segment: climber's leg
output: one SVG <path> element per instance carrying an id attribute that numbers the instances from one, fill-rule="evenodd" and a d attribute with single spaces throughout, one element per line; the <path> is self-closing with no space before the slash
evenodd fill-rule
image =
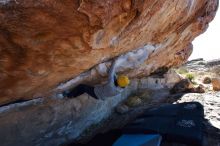
<path id="1" fill-rule="evenodd" d="M 72 89 L 68 92 L 66 94 L 64 91 L 64 96 L 68 97 L 70 98 L 79 96 L 84 93 L 86 92 L 88 94 L 93 97 L 97 99 L 97 97 L 94 92 L 94 87 L 88 85 L 82 84 L 79 85 Z"/>
<path id="2" fill-rule="evenodd" d="M 94 91 L 94 87 L 93 86 L 85 85 L 84 84 L 84 89 L 86 93 L 90 95 L 92 97 L 96 99 L 98 99 L 98 98 L 95 93 Z"/>
<path id="3" fill-rule="evenodd" d="M 64 93 L 65 95 L 66 96 L 70 98 L 72 97 L 76 97 L 84 93 L 85 91 L 84 86 L 85 85 L 81 84 L 77 86 L 69 91 L 70 92 Z"/>

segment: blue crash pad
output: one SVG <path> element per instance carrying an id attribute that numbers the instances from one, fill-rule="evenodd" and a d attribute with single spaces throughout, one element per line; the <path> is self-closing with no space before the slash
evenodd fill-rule
<path id="1" fill-rule="evenodd" d="M 118 138 L 118 140 L 112 145 L 115 146 L 159 146 L 162 139 L 163 138 L 159 135 L 157 134 L 125 134 Z"/>

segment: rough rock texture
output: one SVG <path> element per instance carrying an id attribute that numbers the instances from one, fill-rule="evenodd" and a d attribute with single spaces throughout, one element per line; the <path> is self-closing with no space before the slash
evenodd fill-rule
<path id="1" fill-rule="evenodd" d="M 2 146 L 15 145 L 21 146 L 26 145 L 31 145 L 35 146 L 42 145 L 57 145 L 74 140 L 78 137 L 89 127 L 98 123 L 112 114 L 114 107 L 131 94 L 139 90 L 147 89 L 156 90 L 157 95 L 149 97 L 148 104 L 153 101 L 159 103 L 169 94 L 167 88 L 171 88 L 181 78 L 171 73 L 175 76 L 174 80 L 172 75 L 164 74 L 171 66 L 179 65 L 186 61 L 192 51 L 192 40 L 197 36 L 206 30 L 209 22 L 214 18 L 218 4 L 218 0 L 148 0 L 144 1 L 136 0 L 35 0 L 0 0 L 0 106 L 0 140 Z M 74 99 L 67 99 L 62 97 L 59 93 L 72 87 L 82 82 L 94 85 L 105 81 L 108 69 L 112 60 L 118 56 L 118 61 L 117 72 L 124 73 L 134 78 L 151 75 L 150 77 L 138 79 L 133 79 L 132 84 L 122 94 L 117 97 L 112 97 L 104 101 L 96 100 L 83 95 Z M 163 92 L 158 90 L 166 90 Z"/>
<path id="2" fill-rule="evenodd" d="M 156 103 L 158 104 L 165 100 L 169 93 L 167 87 L 173 85 L 170 83 L 165 81 L 169 75 L 165 75 L 165 79 L 160 77 L 160 79 L 151 77 L 140 79 L 135 79 L 131 81 L 131 84 L 122 94 L 115 97 L 111 97 L 104 101 L 92 98 L 85 94 L 73 99 L 66 98 L 56 99 L 49 100 L 44 98 L 40 98 L 19 103 L 12 104 L 5 106 L 0 107 L 0 136 L 1 146 L 29 146 L 27 145 L 36 146 L 56 146 L 73 141 L 78 138 L 82 137 L 81 135 L 90 129 L 89 134 L 94 135 L 95 129 L 92 128 L 93 125 L 99 125 L 104 120 L 109 118 L 115 110 L 115 107 L 122 102 L 128 97 L 138 91 L 154 90 L 150 97 L 148 93 L 143 95 L 146 99 L 141 99 L 148 103 Z M 129 119 L 137 116 L 134 113 L 130 118 L 122 120 L 124 124 L 128 122 Z M 132 105 L 137 105 L 133 99 Z M 115 124 L 120 127 L 121 122 Z M 155 88 L 157 83 L 160 88 Z M 108 124 L 110 129 L 113 127 Z M 162 91 L 158 92 L 158 90 L 164 90 Z"/>
<path id="3" fill-rule="evenodd" d="M 181 64 L 186 60 L 191 53 L 192 49 L 192 40 L 198 35 L 205 31 L 209 23 L 213 18 L 217 10 L 218 0 L 148 0 L 146 1 L 132 0 L 67 0 L 63 1 L 57 0 L 0 0 L 0 7 L 0 89 L 0 104 L 4 104 L 21 99 L 26 99 L 35 98 L 44 95 L 60 83 L 75 77 L 91 68 L 95 65 L 108 60 L 126 52 L 146 46 L 151 49 L 146 64 L 133 71 L 129 72 L 130 76 L 147 75 L 162 67 L 168 67 Z M 97 74 L 90 78 L 89 82 L 100 75 Z"/>

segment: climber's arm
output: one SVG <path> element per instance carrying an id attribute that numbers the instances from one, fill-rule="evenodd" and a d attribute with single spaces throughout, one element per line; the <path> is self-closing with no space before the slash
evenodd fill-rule
<path id="1" fill-rule="evenodd" d="M 110 82 L 114 82 L 114 76 L 117 74 L 115 72 L 117 64 L 117 59 L 115 59 L 112 63 L 110 68 L 108 72 L 108 81 Z"/>

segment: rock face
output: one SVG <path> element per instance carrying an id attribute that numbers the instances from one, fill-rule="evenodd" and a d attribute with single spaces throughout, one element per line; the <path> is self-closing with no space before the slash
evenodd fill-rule
<path id="1" fill-rule="evenodd" d="M 127 72 L 130 76 L 147 75 L 162 67 L 169 67 L 181 64 L 188 58 L 192 51 L 192 47 L 191 43 L 194 38 L 206 30 L 208 24 L 213 18 L 217 10 L 218 0 L 186 0 L 182 1 L 176 0 L 172 1 L 168 0 L 150 0 L 146 1 L 126 0 L 95 0 L 91 1 L 87 0 L 67 0 L 63 1 L 55 0 L 0 0 L 0 7 L 0 89 L 0 104 L 6 104 L 18 100 L 35 98 L 44 95 L 52 90 L 60 83 L 75 77 L 100 63 L 132 50 L 145 47 L 149 48 L 149 57 L 142 66 L 134 71 Z M 93 82 L 95 77 L 101 77 L 98 73 L 86 81 Z"/>
<path id="2" fill-rule="evenodd" d="M 132 80 L 130 86 L 124 90 L 122 94 L 114 97 L 111 97 L 105 100 L 97 100 L 85 94 L 73 99 L 66 98 L 56 99 L 59 98 L 49 100 L 44 98 L 40 98 L 27 101 L 26 102 L 16 103 L 0 107 L 0 136 L 1 146 L 9 146 L 13 145 L 18 146 L 24 146 L 28 145 L 35 146 L 57 146 L 65 143 L 74 141 L 78 138 L 81 138 L 82 133 L 84 134 L 90 128 L 90 135 L 94 135 L 94 129 L 93 125 L 100 125 L 101 122 L 107 119 L 113 114 L 115 110 L 122 114 L 126 111 L 128 107 L 123 108 L 117 108 L 117 104 L 118 105 L 131 95 L 137 92 L 137 90 L 144 91 L 146 92 L 146 87 L 151 87 L 153 93 L 148 93 L 141 95 L 146 97 L 141 99 L 140 98 L 130 99 L 129 106 L 136 106 L 142 102 L 141 100 L 151 103 L 151 102 L 159 104 L 166 99 L 169 94 L 169 90 L 161 91 L 157 91 L 162 89 L 154 88 L 156 83 L 151 81 L 159 79 L 151 77 L 150 79 L 146 78 L 142 79 L 136 79 Z M 158 83 L 163 90 L 162 86 L 163 87 L 170 86 L 170 83 L 166 84 L 167 83 L 158 81 Z M 123 119 L 123 124 L 127 123 L 129 119 Z M 118 126 L 122 123 L 114 123 Z M 134 113 L 131 117 L 137 116 Z M 113 128 L 110 125 L 109 128 Z M 143 86 L 143 81 L 145 83 Z"/>

